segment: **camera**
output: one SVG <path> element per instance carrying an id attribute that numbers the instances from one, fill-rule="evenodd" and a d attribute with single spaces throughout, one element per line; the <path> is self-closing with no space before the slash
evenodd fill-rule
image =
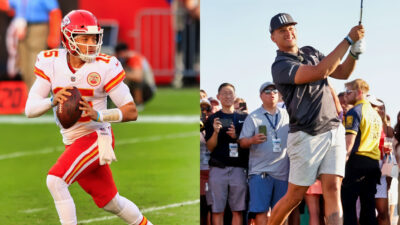
<path id="1" fill-rule="evenodd" d="M 228 118 L 220 118 L 219 121 L 221 122 L 222 128 L 226 128 L 226 129 L 230 127 L 231 126 L 233 122 L 232 119 Z"/>

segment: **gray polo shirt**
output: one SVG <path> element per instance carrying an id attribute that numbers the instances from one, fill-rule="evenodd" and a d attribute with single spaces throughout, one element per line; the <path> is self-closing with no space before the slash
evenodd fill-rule
<path id="1" fill-rule="evenodd" d="M 306 46 L 299 49 L 300 56 L 295 55 L 283 52 L 278 50 L 275 61 L 272 65 L 272 72 L 273 80 L 277 88 L 282 95 L 290 117 L 290 132 L 303 131 L 311 135 L 321 134 L 338 127 L 340 122 L 338 118 L 334 101 L 326 79 L 300 85 L 296 85 L 294 81 L 295 74 L 301 64 L 312 65 L 317 65 L 324 57 L 324 55 L 312 47 Z"/>
<path id="2" fill-rule="evenodd" d="M 276 179 L 287 181 L 289 172 L 289 160 L 286 152 L 287 144 L 287 139 L 289 128 L 288 124 L 289 122 L 289 116 L 285 109 L 278 108 L 274 115 L 269 114 L 262 106 L 249 114 L 245 120 L 239 139 L 244 138 L 249 138 L 258 133 L 258 127 L 261 125 L 266 125 L 267 129 L 267 141 L 260 144 L 251 145 L 249 157 L 249 175 L 258 174 L 265 172 L 269 175 Z M 277 137 L 281 139 L 281 152 L 274 152 L 272 140 L 274 137 L 274 130 L 271 123 L 275 126 L 275 120 L 277 119 L 276 131 Z M 268 116 L 271 122 L 268 121 L 267 116 Z"/>

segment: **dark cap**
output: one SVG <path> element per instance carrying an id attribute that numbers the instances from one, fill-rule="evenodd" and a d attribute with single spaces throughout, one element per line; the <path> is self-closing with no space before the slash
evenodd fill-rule
<path id="1" fill-rule="evenodd" d="M 275 88 L 275 84 L 271 82 L 266 82 L 262 84 L 259 90 L 260 93 L 262 93 L 266 88 L 270 86 L 274 86 Z"/>
<path id="2" fill-rule="evenodd" d="M 293 25 L 297 24 L 289 14 L 285 13 L 280 13 L 271 18 L 270 25 L 270 30 L 269 28 L 271 35 L 274 30 L 286 25 Z"/>

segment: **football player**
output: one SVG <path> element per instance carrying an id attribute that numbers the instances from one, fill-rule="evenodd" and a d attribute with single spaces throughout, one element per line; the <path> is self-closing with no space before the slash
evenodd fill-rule
<path id="1" fill-rule="evenodd" d="M 67 90 L 75 86 L 80 90 L 82 97 L 80 108 L 83 112 L 81 118 L 71 127 L 67 129 L 63 128 L 55 115 L 56 122 L 60 128 L 66 149 L 49 171 L 47 177 L 47 186 L 54 200 L 60 220 L 63 225 L 77 225 L 75 205 L 67 187 L 76 181 L 85 191 L 91 195 L 97 206 L 120 217 L 128 224 L 141 225 L 153 225 L 141 213 L 136 205 L 129 200 L 119 195 L 110 170 L 109 164 L 116 159 L 113 151 L 114 143 L 114 137 L 111 129 L 110 122 L 118 122 L 133 121 L 137 119 L 137 112 L 135 104 L 127 86 L 123 82 L 125 73 L 120 63 L 116 58 L 100 53 L 103 32 L 95 16 L 86 10 L 73 10 L 62 19 L 61 30 L 63 49 L 55 49 L 41 52 L 37 58 L 34 71 L 37 78 L 29 93 L 25 110 L 26 116 L 30 118 L 40 116 L 50 109 L 55 110 L 55 106 L 64 102 L 71 93 Z M 107 109 L 107 97 L 108 95 L 118 108 Z M 51 97 L 47 96 L 51 93 Z"/>

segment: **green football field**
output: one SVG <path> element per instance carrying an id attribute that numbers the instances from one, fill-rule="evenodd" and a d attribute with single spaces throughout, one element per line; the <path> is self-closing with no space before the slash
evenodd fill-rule
<path id="1" fill-rule="evenodd" d="M 178 90 L 163 88 L 158 90 L 156 97 L 147 105 L 145 111 L 139 114 L 139 121 L 112 125 L 116 141 L 115 151 L 118 161 L 112 163 L 111 167 L 118 190 L 121 195 L 131 200 L 143 211 L 145 216 L 156 225 L 190 225 L 199 224 L 199 152 L 198 113 L 198 88 Z M 23 123 L 19 122 L 9 122 L 15 119 L 23 119 L 23 116 L 12 117 L 6 116 L 0 116 L 0 168 L 2 172 L 0 186 L 0 225 L 33 225 L 38 224 L 53 225 L 60 224 L 52 198 L 46 186 L 46 176 L 49 169 L 55 162 L 64 149 L 58 127 L 52 122 Z M 74 182 L 69 189 L 75 202 L 78 219 L 78 224 L 96 224 L 104 225 L 125 224 L 122 220 L 100 209 L 95 205 L 90 196 L 83 191 L 78 184 Z M 51 118 L 48 114 L 43 117 Z M 171 121 L 169 117 L 177 119 Z M 140 121 L 141 116 L 145 121 Z"/>

